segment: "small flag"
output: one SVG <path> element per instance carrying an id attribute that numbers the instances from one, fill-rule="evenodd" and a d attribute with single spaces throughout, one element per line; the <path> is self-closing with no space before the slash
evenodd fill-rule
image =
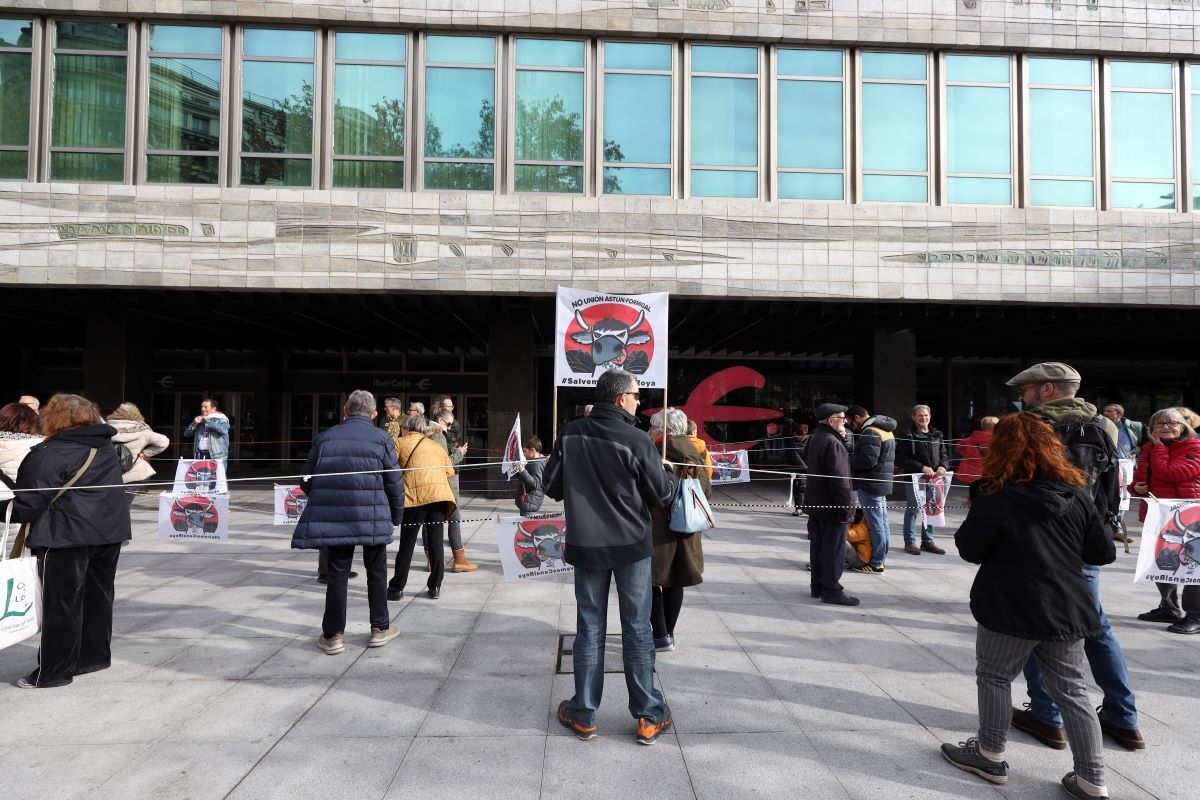
<path id="1" fill-rule="evenodd" d="M 519 414 L 517 414 L 514 424 L 505 444 L 502 469 L 505 475 L 510 479 L 518 472 L 518 465 L 526 464 L 526 460 L 521 445 L 521 431 Z"/>

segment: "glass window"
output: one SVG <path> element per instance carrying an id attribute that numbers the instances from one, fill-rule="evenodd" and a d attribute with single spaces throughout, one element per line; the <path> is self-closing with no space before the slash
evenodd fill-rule
<path id="1" fill-rule="evenodd" d="M 985 204 L 1008 205 L 1013 204 L 1012 107 L 1012 59 L 1007 56 L 946 55 L 945 59 L 946 89 L 946 141 L 944 149 L 947 176 L 946 201 L 952 204 Z"/>
<path id="2" fill-rule="evenodd" d="M 0 180 L 28 180 L 30 166 L 29 159 L 32 69 L 33 23 L 29 20 L 0 19 Z"/>
<path id="3" fill-rule="evenodd" d="M 864 201 L 929 203 L 928 74 L 928 56 L 923 53 L 862 52 L 861 57 L 862 75 L 860 92 L 861 114 L 861 197 Z"/>
<path id="4" fill-rule="evenodd" d="M 306 30 L 245 29 L 243 41 L 240 181 L 242 185 L 274 185 L 307 187 L 313 185 L 314 98 L 315 92 L 315 32 Z"/>
<path id="5" fill-rule="evenodd" d="M 831 50 L 781 50 L 777 51 L 777 119 L 778 197 L 787 199 L 844 200 L 846 196 L 845 181 L 845 119 L 844 52 Z"/>
<path id="6" fill-rule="evenodd" d="M 425 91 L 424 95 L 423 176 L 425 189 L 456 189 L 493 191 L 495 187 L 495 145 L 496 43 L 495 38 L 430 35 L 426 41 Z"/>
<path id="7" fill-rule="evenodd" d="M 1095 182 L 1095 125 L 1094 62 L 1088 59 L 1067 59 L 1031 57 L 1028 61 L 1029 86 L 1027 151 L 1029 176 L 1028 203 L 1033 206 L 1093 207 L 1096 203 Z"/>
<path id="8" fill-rule="evenodd" d="M 338 187 L 404 189 L 406 56 L 407 40 L 405 34 L 336 32 L 335 39 L 333 141 L 333 186 Z"/>
<path id="9" fill-rule="evenodd" d="M 216 184 L 219 180 L 221 130 L 222 33 L 220 28 L 151 24 L 150 29 L 147 122 L 146 180 L 151 183 L 177 183 Z"/>
<path id="10" fill-rule="evenodd" d="M 516 40 L 516 82 L 514 187 L 516 191 L 580 193 L 584 190 L 584 50 L 583 41 L 527 39 Z"/>
<path id="11" fill-rule="evenodd" d="M 51 180 L 122 182 L 126 179 L 126 132 L 128 117 L 128 26 L 123 23 L 56 21 L 54 25 L 54 57 L 49 172 Z"/>
<path id="12" fill-rule="evenodd" d="M 1176 205 L 1175 168 L 1176 159 L 1174 69 L 1172 63 L 1114 61 L 1109 63 L 1109 92 L 1107 108 L 1109 138 L 1110 208 L 1174 209 Z"/>
<path id="13" fill-rule="evenodd" d="M 690 82 L 690 194 L 696 196 L 757 197 L 759 193 L 759 115 L 758 48 L 695 45 L 691 47 L 692 60 Z"/>
<path id="14" fill-rule="evenodd" d="M 1190 87 L 1189 108 L 1190 151 L 1191 155 L 1192 211 L 1200 210 L 1200 65 L 1189 65 L 1189 83 Z"/>
<path id="15" fill-rule="evenodd" d="M 672 195 L 672 46 L 668 44 L 604 42 L 603 116 L 603 175 L 602 192 L 610 194 Z"/>

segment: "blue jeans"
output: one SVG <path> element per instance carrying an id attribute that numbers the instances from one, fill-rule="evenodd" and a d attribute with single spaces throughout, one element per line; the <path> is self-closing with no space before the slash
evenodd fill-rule
<path id="1" fill-rule="evenodd" d="M 213 458 L 211 451 L 207 450 L 196 450 L 193 457 L 198 460 L 219 460 L 225 468 L 227 474 L 227 457 L 223 457 L 218 459 Z"/>
<path id="2" fill-rule="evenodd" d="M 1088 587 L 1100 618 L 1102 629 L 1100 635 L 1084 640 L 1084 650 L 1096 682 L 1104 693 L 1103 716 L 1109 723 L 1121 728 L 1136 729 L 1138 721 L 1134 695 L 1129 685 L 1129 676 L 1121 649 L 1113 633 L 1100 602 L 1099 589 L 1100 567 L 1085 564 L 1082 571 L 1088 582 Z M 1031 704 L 1031 710 L 1038 719 L 1049 724 L 1061 726 L 1062 720 L 1059 710 L 1049 694 L 1035 659 L 1031 657 L 1024 668 Z"/>
<path id="3" fill-rule="evenodd" d="M 912 482 L 905 484 L 906 502 L 903 531 L 904 541 L 908 543 L 915 543 L 917 538 L 916 527 L 916 521 L 921 513 Z M 930 543 L 934 542 L 932 526 L 925 525 L 921 534 L 922 543 Z"/>
<path id="4" fill-rule="evenodd" d="M 574 574 L 577 606 L 577 632 L 573 647 L 575 695 L 567 704 L 568 713 L 578 723 L 585 726 L 594 726 L 603 691 L 606 624 L 610 580 L 615 578 L 622 631 L 622 650 L 630 713 L 634 718 L 647 717 L 657 724 L 665 720 L 668 712 L 663 696 L 653 685 L 655 655 L 650 618 L 652 602 L 651 558 L 647 557 L 638 561 L 610 569 L 587 569 L 576 567 Z"/>
<path id="5" fill-rule="evenodd" d="M 887 496 L 873 494 L 861 489 L 856 491 L 869 529 L 872 548 L 871 566 L 876 567 L 883 565 L 886 559 L 889 547 L 890 527 L 887 511 Z"/>

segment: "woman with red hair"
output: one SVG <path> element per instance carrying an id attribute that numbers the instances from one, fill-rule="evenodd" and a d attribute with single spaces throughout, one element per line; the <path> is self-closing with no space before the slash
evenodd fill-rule
<path id="1" fill-rule="evenodd" d="M 1115 548 L 1086 489 L 1084 474 L 1071 464 L 1055 431 L 1039 417 L 1025 411 L 999 420 L 983 468 L 980 490 L 955 538 L 961 557 L 980 566 L 971 591 L 971 611 L 978 624 L 976 673 L 980 721 L 979 735 L 955 746 L 942 744 L 942 754 L 952 765 L 1000 785 L 1008 782 L 1008 766 L 1003 757 L 1012 714 L 1011 683 L 1033 653 L 1062 714 L 1075 768 L 1061 780 L 1066 792 L 1076 798 L 1107 797 L 1100 724 L 1089 700 L 1085 679 L 1083 639 L 1100 633 L 1102 624 L 1081 569 L 1084 564 L 1102 565 L 1115 561 Z"/>

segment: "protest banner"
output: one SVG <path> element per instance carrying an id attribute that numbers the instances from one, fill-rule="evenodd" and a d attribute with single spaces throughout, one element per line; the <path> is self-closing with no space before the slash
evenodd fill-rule
<path id="1" fill-rule="evenodd" d="M 498 518 L 496 525 L 496 540 L 505 580 L 516 581 L 574 572 L 573 567 L 564 561 L 566 520 L 564 513 L 548 513 L 528 517 L 512 516 Z"/>
<path id="2" fill-rule="evenodd" d="M 1118 462 L 1120 473 L 1120 499 L 1119 510 L 1122 512 L 1128 511 L 1131 505 L 1131 495 L 1128 488 L 1132 481 L 1136 463 L 1135 459 L 1130 459 L 1120 458 Z"/>
<path id="3" fill-rule="evenodd" d="M 1143 527 L 1137 566 L 1135 572 L 1135 581 L 1148 581 L 1186 585 L 1200 585 L 1200 500 L 1170 500 L 1148 498 L 1146 518 Z"/>
<path id="4" fill-rule="evenodd" d="M 278 526 L 284 526 L 297 524 L 307 504 L 307 496 L 298 485 L 283 485 L 275 484 L 274 489 L 274 498 L 273 525 Z"/>
<path id="5" fill-rule="evenodd" d="M 912 483 L 923 526 L 928 527 L 946 527 L 945 506 L 947 497 L 954 473 L 948 472 L 942 475 L 927 476 L 920 474 L 912 476 Z"/>
<path id="6" fill-rule="evenodd" d="M 504 475 L 510 479 L 518 473 L 518 466 L 527 463 L 522 449 L 521 436 L 520 415 L 517 414 L 512 428 L 506 440 L 501 468 Z"/>
<path id="7" fill-rule="evenodd" d="M 177 466 L 172 493 L 178 495 L 191 494 L 202 495 L 228 494 L 228 488 L 224 463 L 217 459 L 180 459 Z"/>
<path id="8" fill-rule="evenodd" d="M 609 369 L 620 368 L 634 375 L 642 388 L 665 389 L 667 380 L 668 316 L 668 294 L 664 292 L 639 295 L 625 295 L 558 287 L 555 344 L 555 387 L 595 387 L 598 376 Z"/>
<path id="9" fill-rule="evenodd" d="M 732 450 L 730 451 L 709 451 L 713 464 L 713 471 L 711 481 L 712 485 L 718 485 L 751 482 L 748 460 L 748 452 L 744 450 Z"/>
<path id="10" fill-rule="evenodd" d="M 158 521 L 159 538 L 164 540 L 199 539 L 228 540 L 229 512 L 229 498 L 227 494 L 215 495 L 162 493 L 160 499 Z"/>

